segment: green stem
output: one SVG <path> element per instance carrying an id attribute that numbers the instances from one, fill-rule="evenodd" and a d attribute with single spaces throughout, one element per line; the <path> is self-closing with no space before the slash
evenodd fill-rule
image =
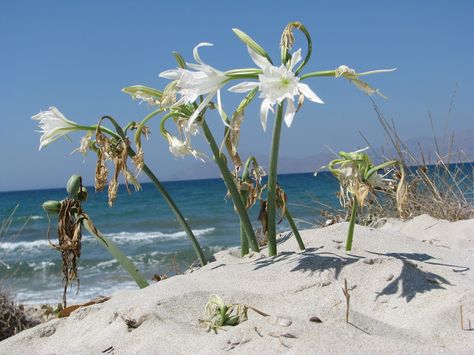
<path id="1" fill-rule="evenodd" d="M 267 233 L 268 239 L 268 244 L 269 256 L 274 256 L 277 254 L 276 235 L 276 194 L 277 174 L 277 170 L 279 147 L 283 115 L 283 102 L 278 107 L 274 125 L 271 150 L 270 155 L 270 159 L 268 181 L 267 211 L 268 227 Z"/>
<path id="2" fill-rule="evenodd" d="M 323 71 L 311 72 L 300 76 L 300 80 L 302 80 L 313 77 L 328 76 L 330 77 L 335 76 L 335 70 L 329 70 L 327 71 Z"/>
<path id="3" fill-rule="evenodd" d="M 355 224 L 357 212 L 357 200 L 355 196 L 353 196 L 352 201 L 352 205 L 353 203 L 352 209 L 349 227 L 347 236 L 346 245 L 346 252 L 350 252 L 352 248 L 353 236 Z"/>
<path id="4" fill-rule="evenodd" d="M 242 222 L 240 223 L 241 245 L 241 256 L 243 256 L 249 253 L 249 251 L 248 240 L 244 230 Z M 256 157 L 250 156 L 247 160 L 242 173 L 242 181 L 245 182 L 249 180 L 249 175 L 250 165 L 252 162 L 257 165 L 257 162 L 255 158 Z M 248 196 L 248 192 L 246 191 L 241 191 L 240 193 L 243 202 L 247 201 Z"/>
<path id="5" fill-rule="evenodd" d="M 83 224 L 83 225 L 109 252 L 120 264 L 130 275 L 135 281 L 140 288 L 144 288 L 150 285 L 148 283 L 138 271 L 138 270 L 135 266 L 120 250 L 115 244 L 108 239 L 95 228 L 91 221 L 87 218 Z"/>
<path id="6" fill-rule="evenodd" d="M 135 138 L 135 142 L 140 142 L 141 138 L 141 134 L 144 127 L 147 122 L 152 118 L 163 111 L 161 108 L 159 109 L 154 111 L 149 114 L 141 121 L 136 130 L 134 140 Z"/>
<path id="7" fill-rule="evenodd" d="M 241 221 L 240 223 L 240 231 L 241 249 L 241 255 L 242 257 L 248 254 L 249 252 L 249 245 L 247 236 L 245 232 L 244 224 Z"/>
<path id="8" fill-rule="evenodd" d="M 299 246 L 300 250 L 305 250 L 305 246 L 302 239 L 300 234 L 294 221 L 287 207 L 286 208 L 285 215 L 289 223 L 295 237 Z"/>
<path id="9" fill-rule="evenodd" d="M 249 253 L 249 242 L 247 236 L 245 232 L 244 224 L 240 220 L 240 230 L 241 250 L 241 255 L 242 257 Z M 248 195 L 247 191 L 241 191 L 240 194 L 242 200 L 244 204 L 247 199 Z"/>
<path id="10" fill-rule="evenodd" d="M 303 24 L 299 23 L 294 27 L 300 30 L 305 36 L 307 40 L 307 52 L 305 57 L 303 61 L 295 71 L 295 75 L 298 75 L 301 70 L 302 70 L 309 60 L 311 56 L 312 52 L 312 40 L 309 32 Z"/>
<path id="11" fill-rule="evenodd" d="M 205 120 L 202 118 L 202 126 L 204 134 L 209 144 L 215 160 L 220 170 L 222 176 L 234 202 L 234 205 L 239 216 L 249 243 L 252 250 L 258 252 L 259 248 L 257 240 L 251 223 L 239 192 L 236 186 L 233 178 L 228 168 L 223 155 L 219 150 L 219 148 Z"/>

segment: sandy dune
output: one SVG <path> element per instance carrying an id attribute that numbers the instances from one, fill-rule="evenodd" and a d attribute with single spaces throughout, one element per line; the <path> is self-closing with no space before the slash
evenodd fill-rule
<path id="1" fill-rule="evenodd" d="M 469 320 L 474 324 L 474 220 L 451 223 L 422 216 L 406 222 L 390 220 L 378 229 L 356 226 L 353 252 L 346 255 L 342 243 L 345 239 L 348 224 L 342 223 L 322 229 L 305 230 L 302 234 L 308 250 L 298 253 L 295 239 L 282 236 L 277 258 L 266 258 L 266 251 L 241 259 L 236 249 L 216 253 L 216 261 L 196 271 L 161 281 L 143 290 L 121 292 L 113 295 L 109 301 L 77 310 L 69 318 L 55 319 L 19 334 L 0 343 L 0 354 L 198 354 L 236 353 L 255 354 L 291 353 L 296 354 L 323 353 L 474 353 L 474 331 L 469 330 Z M 244 303 L 271 315 L 264 317 L 249 310 L 249 320 L 235 327 L 226 327 L 216 334 L 207 332 L 197 321 L 204 316 L 204 307 L 211 294 L 218 294 L 227 303 Z M 345 300 L 342 288 L 346 278 L 351 295 L 349 323 L 345 322 Z M 461 330 L 460 310 L 462 304 L 465 330 Z M 309 318 L 317 316 L 323 323 L 310 322 Z M 136 328 L 127 326 L 126 319 L 135 322 Z"/>

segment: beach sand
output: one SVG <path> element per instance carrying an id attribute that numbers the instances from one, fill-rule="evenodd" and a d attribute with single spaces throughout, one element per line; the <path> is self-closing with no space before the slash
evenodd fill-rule
<path id="1" fill-rule="evenodd" d="M 474 331 L 470 331 L 470 320 L 474 324 L 474 220 L 451 223 L 420 216 L 410 221 L 388 220 L 380 229 L 356 226 L 352 253 L 346 255 L 343 244 L 349 224 L 341 223 L 326 228 L 301 231 L 308 250 L 299 252 L 295 239 L 287 235 L 280 238 L 278 257 L 268 258 L 265 250 L 240 259 L 237 248 L 216 253 L 216 261 L 193 272 L 163 280 L 142 290 L 115 293 L 107 302 L 75 310 L 68 318 L 54 319 L 0 342 L 0 354 L 208 354 L 241 353 L 247 354 L 372 353 L 474 353 Z M 247 304 L 270 315 L 266 317 L 249 310 L 248 320 L 234 327 L 225 327 L 215 334 L 202 327 L 198 320 L 204 317 L 204 308 L 211 294 L 217 294 L 227 303 Z M 346 279 L 350 296 L 349 324 L 345 320 L 346 302 L 342 289 Z M 461 329 L 460 305 L 462 306 L 464 322 Z M 311 317 L 318 317 L 322 322 L 310 322 Z"/>

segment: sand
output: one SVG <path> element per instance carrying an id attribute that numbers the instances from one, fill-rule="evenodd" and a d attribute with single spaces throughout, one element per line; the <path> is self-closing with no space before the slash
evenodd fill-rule
<path id="1" fill-rule="evenodd" d="M 23 332 L 0 343 L 0 354 L 212 354 L 241 353 L 246 354 L 379 353 L 474 353 L 474 331 L 470 330 L 469 319 L 474 324 L 474 220 L 451 223 L 422 216 L 406 222 L 388 219 L 379 229 L 356 226 L 352 253 L 346 254 L 343 247 L 348 224 L 343 222 L 326 228 L 301 231 L 308 250 L 298 251 L 295 239 L 284 234 L 280 239 L 279 256 L 272 258 L 266 257 L 266 249 L 244 258 L 238 258 L 239 250 L 231 249 L 217 253 L 215 261 L 196 271 L 164 280 L 142 290 L 118 292 L 106 302 L 74 311 L 69 318 L 55 319 Z M 248 320 L 234 327 L 225 327 L 216 334 L 207 332 L 197 321 L 204 316 L 204 307 L 211 294 L 217 294 L 227 303 L 240 303 L 252 306 L 270 315 L 266 318 L 250 310 Z M 346 303 L 342 289 L 345 278 L 348 284 L 350 299 L 349 324 L 345 321 Z M 461 330 L 460 305 L 463 309 L 464 323 Z M 318 317 L 322 322 L 310 322 L 311 317 Z M 128 327 L 126 320 L 132 321 L 136 327 Z"/>

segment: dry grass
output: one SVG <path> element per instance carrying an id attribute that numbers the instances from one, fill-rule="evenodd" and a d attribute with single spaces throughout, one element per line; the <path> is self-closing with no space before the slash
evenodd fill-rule
<path id="1" fill-rule="evenodd" d="M 433 131 L 433 138 L 435 146 L 435 152 L 425 152 L 419 144 L 418 152 L 413 152 L 400 138 L 393 123 L 389 123 L 374 102 L 374 107 L 380 122 L 387 136 L 391 142 L 396 152 L 395 158 L 401 162 L 401 167 L 393 173 L 396 180 L 405 179 L 404 191 L 397 191 L 398 194 L 403 194 L 403 207 L 397 211 L 395 201 L 396 194 L 388 194 L 382 197 L 383 206 L 375 204 L 370 212 L 381 217 L 397 215 L 402 218 L 411 218 L 423 214 L 427 214 L 435 218 L 451 221 L 456 221 L 474 218 L 474 163 L 461 163 L 469 158 L 461 152 L 453 152 L 454 140 L 454 133 L 450 137 L 447 152 L 442 152 L 438 140 Z"/>
<path id="2" fill-rule="evenodd" d="M 1 272 L 0 283 L 0 341 L 5 339 L 37 324 L 37 322 L 30 319 L 22 306 L 19 306 L 14 303 L 9 296 L 8 291 L 1 287 L 5 280 L 13 276 L 16 270 L 12 270 L 8 263 L 0 258 L 0 268 Z M 17 234 L 10 233 L 10 228 L 13 222 L 14 215 L 18 207 L 18 204 L 13 210 L 8 217 L 4 219 L 0 226 L 0 241 L 6 240 L 10 241 L 18 237 L 19 234 L 29 220 L 29 218 Z"/>
<path id="3" fill-rule="evenodd" d="M 22 331 L 38 324 L 37 322 L 30 319 L 25 311 L 22 306 L 17 306 L 9 297 L 6 293 L 0 290 L 0 341 L 1 341 Z"/>
<path id="4" fill-rule="evenodd" d="M 433 133 L 434 151 L 424 151 L 419 142 L 415 152 L 399 137 L 394 123 L 387 121 L 376 104 L 372 100 L 375 111 L 392 148 L 383 150 L 381 154 L 377 154 L 377 149 L 372 149 L 377 159 L 382 161 L 395 159 L 399 161 L 400 165 L 385 171 L 387 177 L 393 179 L 398 187 L 383 191 L 379 189 L 370 193 L 368 206 L 358 209 L 357 224 L 370 225 L 384 217 L 393 217 L 405 219 L 411 218 L 424 214 L 428 214 L 434 218 L 452 221 L 464 220 L 474 218 L 474 163 L 463 163 L 473 158 L 453 148 L 455 140 L 454 134 L 449 135 L 449 141 L 440 142 L 434 131 L 434 126 L 430 116 L 430 122 Z M 349 219 L 350 207 L 347 206 L 342 210 L 322 205 L 321 214 L 326 221 L 323 226 Z M 361 132 L 362 137 L 369 146 L 373 147 Z M 400 203 L 397 204 L 397 197 Z"/>

